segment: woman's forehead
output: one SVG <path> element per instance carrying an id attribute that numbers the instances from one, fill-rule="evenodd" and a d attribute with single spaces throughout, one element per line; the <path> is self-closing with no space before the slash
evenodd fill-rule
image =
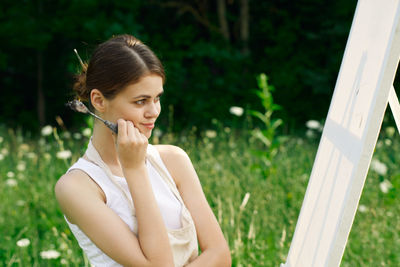
<path id="1" fill-rule="evenodd" d="M 136 83 L 128 85 L 128 86 L 120 93 L 126 97 L 134 97 L 138 95 L 157 95 L 162 92 L 163 92 L 163 82 L 161 77 L 157 75 L 147 75 L 141 79 Z"/>

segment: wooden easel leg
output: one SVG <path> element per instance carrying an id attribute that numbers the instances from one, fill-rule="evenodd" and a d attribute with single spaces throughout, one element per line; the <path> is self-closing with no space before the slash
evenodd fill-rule
<path id="1" fill-rule="evenodd" d="M 393 85 L 392 86 L 389 93 L 389 104 L 393 114 L 398 131 L 400 134 L 400 105 L 394 88 Z"/>

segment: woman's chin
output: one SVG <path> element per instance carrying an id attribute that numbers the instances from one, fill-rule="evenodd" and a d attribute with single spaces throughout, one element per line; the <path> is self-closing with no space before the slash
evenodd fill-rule
<path id="1" fill-rule="evenodd" d="M 142 134 L 148 139 L 150 138 L 152 134 L 152 130 L 148 130 L 150 131 L 146 131 L 145 133 Z"/>

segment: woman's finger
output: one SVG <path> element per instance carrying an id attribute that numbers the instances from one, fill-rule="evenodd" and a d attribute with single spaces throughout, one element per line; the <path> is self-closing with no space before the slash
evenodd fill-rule
<path id="1" fill-rule="evenodd" d="M 134 130 L 134 126 L 132 122 L 130 121 L 125 122 L 127 123 L 127 135 L 129 139 L 132 139 L 135 135 Z"/>
<path id="2" fill-rule="evenodd" d="M 126 139 L 127 137 L 127 132 L 126 121 L 122 119 L 118 119 L 117 122 L 118 126 L 118 130 L 117 141 L 119 142 Z"/>

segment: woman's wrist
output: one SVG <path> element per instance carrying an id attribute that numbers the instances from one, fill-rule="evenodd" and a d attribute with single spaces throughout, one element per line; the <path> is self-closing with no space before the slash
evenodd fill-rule
<path id="1" fill-rule="evenodd" d="M 124 174 L 125 179 L 129 180 L 131 179 L 135 179 L 139 177 L 143 177 L 147 172 L 147 169 L 145 163 L 139 165 L 126 167 L 122 167 L 122 170 Z"/>

